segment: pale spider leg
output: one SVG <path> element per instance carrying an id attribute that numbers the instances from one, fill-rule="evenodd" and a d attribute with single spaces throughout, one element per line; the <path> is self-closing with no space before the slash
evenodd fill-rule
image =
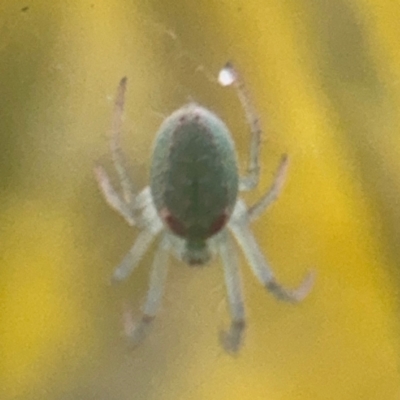
<path id="1" fill-rule="evenodd" d="M 133 216 L 129 207 L 120 197 L 113 187 L 107 174 L 105 170 L 100 166 L 96 166 L 94 170 L 96 179 L 106 201 L 109 206 L 120 214 L 126 221 L 130 226 L 134 226 L 136 222 Z"/>
<path id="2" fill-rule="evenodd" d="M 126 279 L 133 271 L 135 269 L 145 253 L 147 251 L 155 237 L 158 232 L 151 231 L 149 228 L 140 232 L 134 244 L 117 268 L 115 270 L 112 277 L 112 282 L 118 282 Z"/>
<path id="3" fill-rule="evenodd" d="M 157 234 L 161 229 L 163 224 L 159 217 L 156 209 L 154 206 L 149 186 L 147 186 L 138 194 L 135 201 L 138 209 L 142 213 L 135 216 L 135 222 L 139 228 L 145 229 L 149 229 Z"/>
<path id="4" fill-rule="evenodd" d="M 244 109 L 246 118 L 251 130 L 250 153 L 246 175 L 240 179 L 239 190 L 244 191 L 248 191 L 253 189 L 258 185 L 260 173 L 259 159 L 261 143 L 261 135 L 262 131 L 258 115 L 252 103 L 251 98 L 244 82 L 240 74 L 231 63 L 227 63 L 224 68 L 220 71 L 219 78 L 220 85 L 226 86 L 232 84 L 236 90 L 239 99 L 243 109 Z"/>
<path id="5" fill-rule="evenodd" d="M 286 154 L 281 157 L 280 164 L 275 174 L 273 182 L 268 191 L 262 196 L 260 200 L 248 209 L 248 214 L 250 221 L 257 219 L 278 197 L 282 189 L 286 176 L 288 168 L 289 162 L 287 155 Z"/>
<path id="6" fill-rule="evenodd" d="M 167 264 L 168 260 L 168 256 L 169 244 L 165 236 L 164 236 L 156 252 L 151 272 L 149 288 L 146 301 L 142 309 L 142 316 L 140 320 L 137 324 L 127 324 L 128 330 L 125 332 L 129 339 L 131 345 L 136 346 L 145 338 L 150 330 L 155 317 L 160 307 L 162 298 L 164 291 L 168 268 Z"/>
<path id="7" fill-rule="evenodd" d="M 237 221 L 236 222 L 232 221 L 229 226 L 238 242 L 242 248 L 253 272 L 266 289 L 272 293 L 277 299 L 293 303 L 301 302 L 308 294 L 313 286 L 315 275 L 313 272 L 309 272 L 298 287 L 292 290 L 284 288 L 275 278 L 270 266 L 261 252 L 245 220 Z"/>
<path id="8" fill-rule="evenodd" d="M 119 84 L 115 101 L 112 120 L 110 136 L 110 148 L 114 166 L 119 177 L 124 199 L 127 204 L 131 206 L 133 210 L 136 209 L 135 198 L 135 192 L 130 178 L 125 167 L 125 159 L 120 144 L 120 136 L 122 125 L 122 120 L 124 105 L 124 99 L 126 88 L 127 78 L 123 77 Z"/>
<path id="9" fill-rule="evenodd" d="M 223 346 L 226 351 L 232 353 L 236 353 L 240 348 L 245 328 L 245 313 L 241 279 L 238 260 L 237 253 L 232 240 L 227 231 L 226 231 L 219 245 L 219 251 L 223 263 L 226 287 L 227 291 L 231 317 L 231 325 L 229 331 L 222 331 L 220 334 L 220 339 Z"/>

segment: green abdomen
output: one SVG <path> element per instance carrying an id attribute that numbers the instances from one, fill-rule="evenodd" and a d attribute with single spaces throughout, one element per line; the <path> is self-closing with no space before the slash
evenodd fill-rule
<path id="1" fill-rule="evenodd" d="M 151 170 L 151 189 L 154 202 L 161 217 L 173 232 L 180 236 L 193 240 L 203 240 L 211 236 L 223 227 L 230 215 L 235 204 L 238 190 L 238 176 L 236 156 L 233 143 L 229 132 L 226 126 L 216 115 L 205 109 L 194 104 L 190 104 L 173 113 L 162 125 L 156 139 Z"/>

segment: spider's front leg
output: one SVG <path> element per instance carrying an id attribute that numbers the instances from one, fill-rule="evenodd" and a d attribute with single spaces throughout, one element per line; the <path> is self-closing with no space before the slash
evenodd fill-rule
<path id="1" fill-rule="evenodd" d="M 160 307 L 162 298 L 164 291 L 167 274 L 167 270 L 168 254 L 170 246 L 167 238 L 164 236 L 161 241 L 155 255 L 150 278 L 150 283 L 146 301 L 142 309 L 143 314 L 139 322 L 135 324 L 131 319 L 131 315 L 126 315 L 124 323 L 125 327 L 125 333 L 129 340 L 130 345 L 136 347 L 147 335 L 152 327 L 152 323 L 154 320 Z"/>
<path id="2" fill-rule="evenodd" d="M 229 331 L 222 331 L 220 334 L 221 343 L 225 350 L 230 353 L 236 353 L 240 349 L 245 331 L 245 312 L 240 273 L 236 250 L 230 236 L 227 231 L 221 233 L 221 236 L 219 246 L 219 251 L 223 263 L 225 279 L 231 316 L 231 325 Z"/>
<path id="3" fill-rule="evenodd" d="M 311 289 L 315 279 L 315 275 L 314 271 L 309 272 L 305 277 L 300 285 L 295 289 L 287 289 L 277 281 L 270 266 L 265 257 L 262 253 L 249 227 L 250 217 L 243 201 L 239 199 L 230 222 L 229 226 L 246 257 L 254 274 L 267 290 L 271 292 L 277 299 L 293 303 L 297 303 L 301 301 L 307 296 Z"/>

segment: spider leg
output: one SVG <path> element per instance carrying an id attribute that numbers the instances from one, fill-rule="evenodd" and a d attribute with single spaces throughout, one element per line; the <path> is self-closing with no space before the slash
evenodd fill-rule
<path id="1" fill-rule="evenodd" d="M 277 299 L 293 303 L 301 302 L 309 293 L 313 285 L 315 277 L 315 272 L 309 272 L 298 287 L 292 290 L 284 288 L 275 278 L 271 268 L 256 242 L 249 228 L 248 220 L 239 215 L 234 216 L 229 224 L 229 227 L 233 233 L 237 241 L 242 248 L 247 259 L 254 274 L 267 290 L 273 294 Z M 239 210 L 235 212 L 238 214 L 246 212 L 244 204 L 239 199 Z"/>
<path id="2" fill-rule="evenodd" d="M 130 226 L 134 226 L 136 224 L 136 220 L 132 214 L 131 210 L 124 200 L 122 200 L 112 185 L 108 176 L 105 170 L 100 166 L 96 166 L 94 170 L 95 174 L 100 190 L 101 190 L 108 205 L 122 216 Z"/>
<path id="3" fill-rule="evenodd" d="M 250 221 L 257 219 L 278 197 L 282 189 L 285 180 L 289 162 L 288 158 L 286 154 L 281 157 L 281 161 L 275 174 L 273 182 L 269 189 L 261 198 L 258 202 L 248 209 L 248 214 Z"/>
<path id="4" fill-rule="evenodd" d="M 124 97 L 126 89 L 127 78 L 123 77 L 119 84 L 115 101 L 111 128 L 110 137 L 110 149 L 114 166 L 117 172 L 120 182 L 123 194 L 122 198 L 113 187 L 109 178 L 105 170 L 100 166 L 95 167 L 95 175 L 99 186 L 108 204 L 121 215 L 131 226 L 136 225 L 140 225 L 139 221 L 140 217 L 139 213 L 140 207 L 137 203 L 137 197 L 133 186 L 131 180 L 125 167 L 125 159 L 120 144 L 120 134 L 121 130 L 124 101 Z"/>
<path id="5" fill-rule="evenodd" d="M 112 277 L 112 282 L 118 282 L 126 279 L 135 269 L 145 253 L 148 249 L 154 239 L 156 234 L 150 230 L 146 229 L 141 232 L 138 236 L 134 244 L 117 268 L 115 270 Z"/>
<path id="6" fill-rule="evenodd" d="M 236 353 L 240 348 L 245 329 L 245 314 L 243 297 L 241 280 L 237 254 L 230 236 L 226 231 L 219 245 L 219 250 L 223 263 L 227 291 L 231 317 L 231 325 L 229 331 L 224 331 L 220 332 L 220 340 L 225 350 L 230 353 Z"/>
<path id="7" fill-rule="evenodd" d="M 123 77 L 119 84 L 115 101 L 110 135 L 110 148 L 114 165 L 120 180 L 124 201 L 135 209 L 135 192 L 130 178 L 125 167 L 125 159 L 120 144 L 120 135 L 122 124 L 122 120 L 124 104 L 124 99 L 126 88 L 127 78 Z"/>
<path id="8" fill-rule="evenodd" d="M 160 307 L 161 301 L 164 291 L 168 268 L 167 267 L 169 244 L 164 236 L 156 252 L 152 268 L 150 279 L 150 283 L 146 301 L 142 309 L 143 314 L 139 322 L 133 325 L 131 323 L 127 324 L 126 334 L 128 337 L 131 345 L 136 346 L 146 337 L 150 330 L 153 322 Z"/>
<path id="9" fill-rule="evenodd" d="M 262 131 L 258 115 L 252 103 L 249 93 L 243 80 L 240 74 L 231 63 L 227 63 L 225 67 L 220 71 L 219 78 L 220 85 L 226 86 L 232 84 L 236 90 L 238 96 L 243 109 L 244 109 L 246 118 L 251 130 L 250 155 L 246 175 L 240 179 L 239 190 L 244 191 L 248 191 L 253 189 L 258 185 L 260 172 L 259 158 L 261 141 L 261 135 Z"/>

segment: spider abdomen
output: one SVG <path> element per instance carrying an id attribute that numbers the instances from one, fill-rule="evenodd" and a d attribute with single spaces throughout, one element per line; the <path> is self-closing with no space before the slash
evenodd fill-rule
<path id="1" fill-rule="evenodd" d="M 160 128 L 155 141 L 151 170 L 151 181 L 150 186 L 153 200 L 160 217 L 172 232 L 188 240 L 195 240 L 202 241 L 213 235 L 223 228 L 233 209 L 236 201 L 238 189 L 238 175 L 236 155 L 233 142 L 227 127 L 214 113 L 196 104 L 189 104 L 179 109 L 166 119 Z"/>

